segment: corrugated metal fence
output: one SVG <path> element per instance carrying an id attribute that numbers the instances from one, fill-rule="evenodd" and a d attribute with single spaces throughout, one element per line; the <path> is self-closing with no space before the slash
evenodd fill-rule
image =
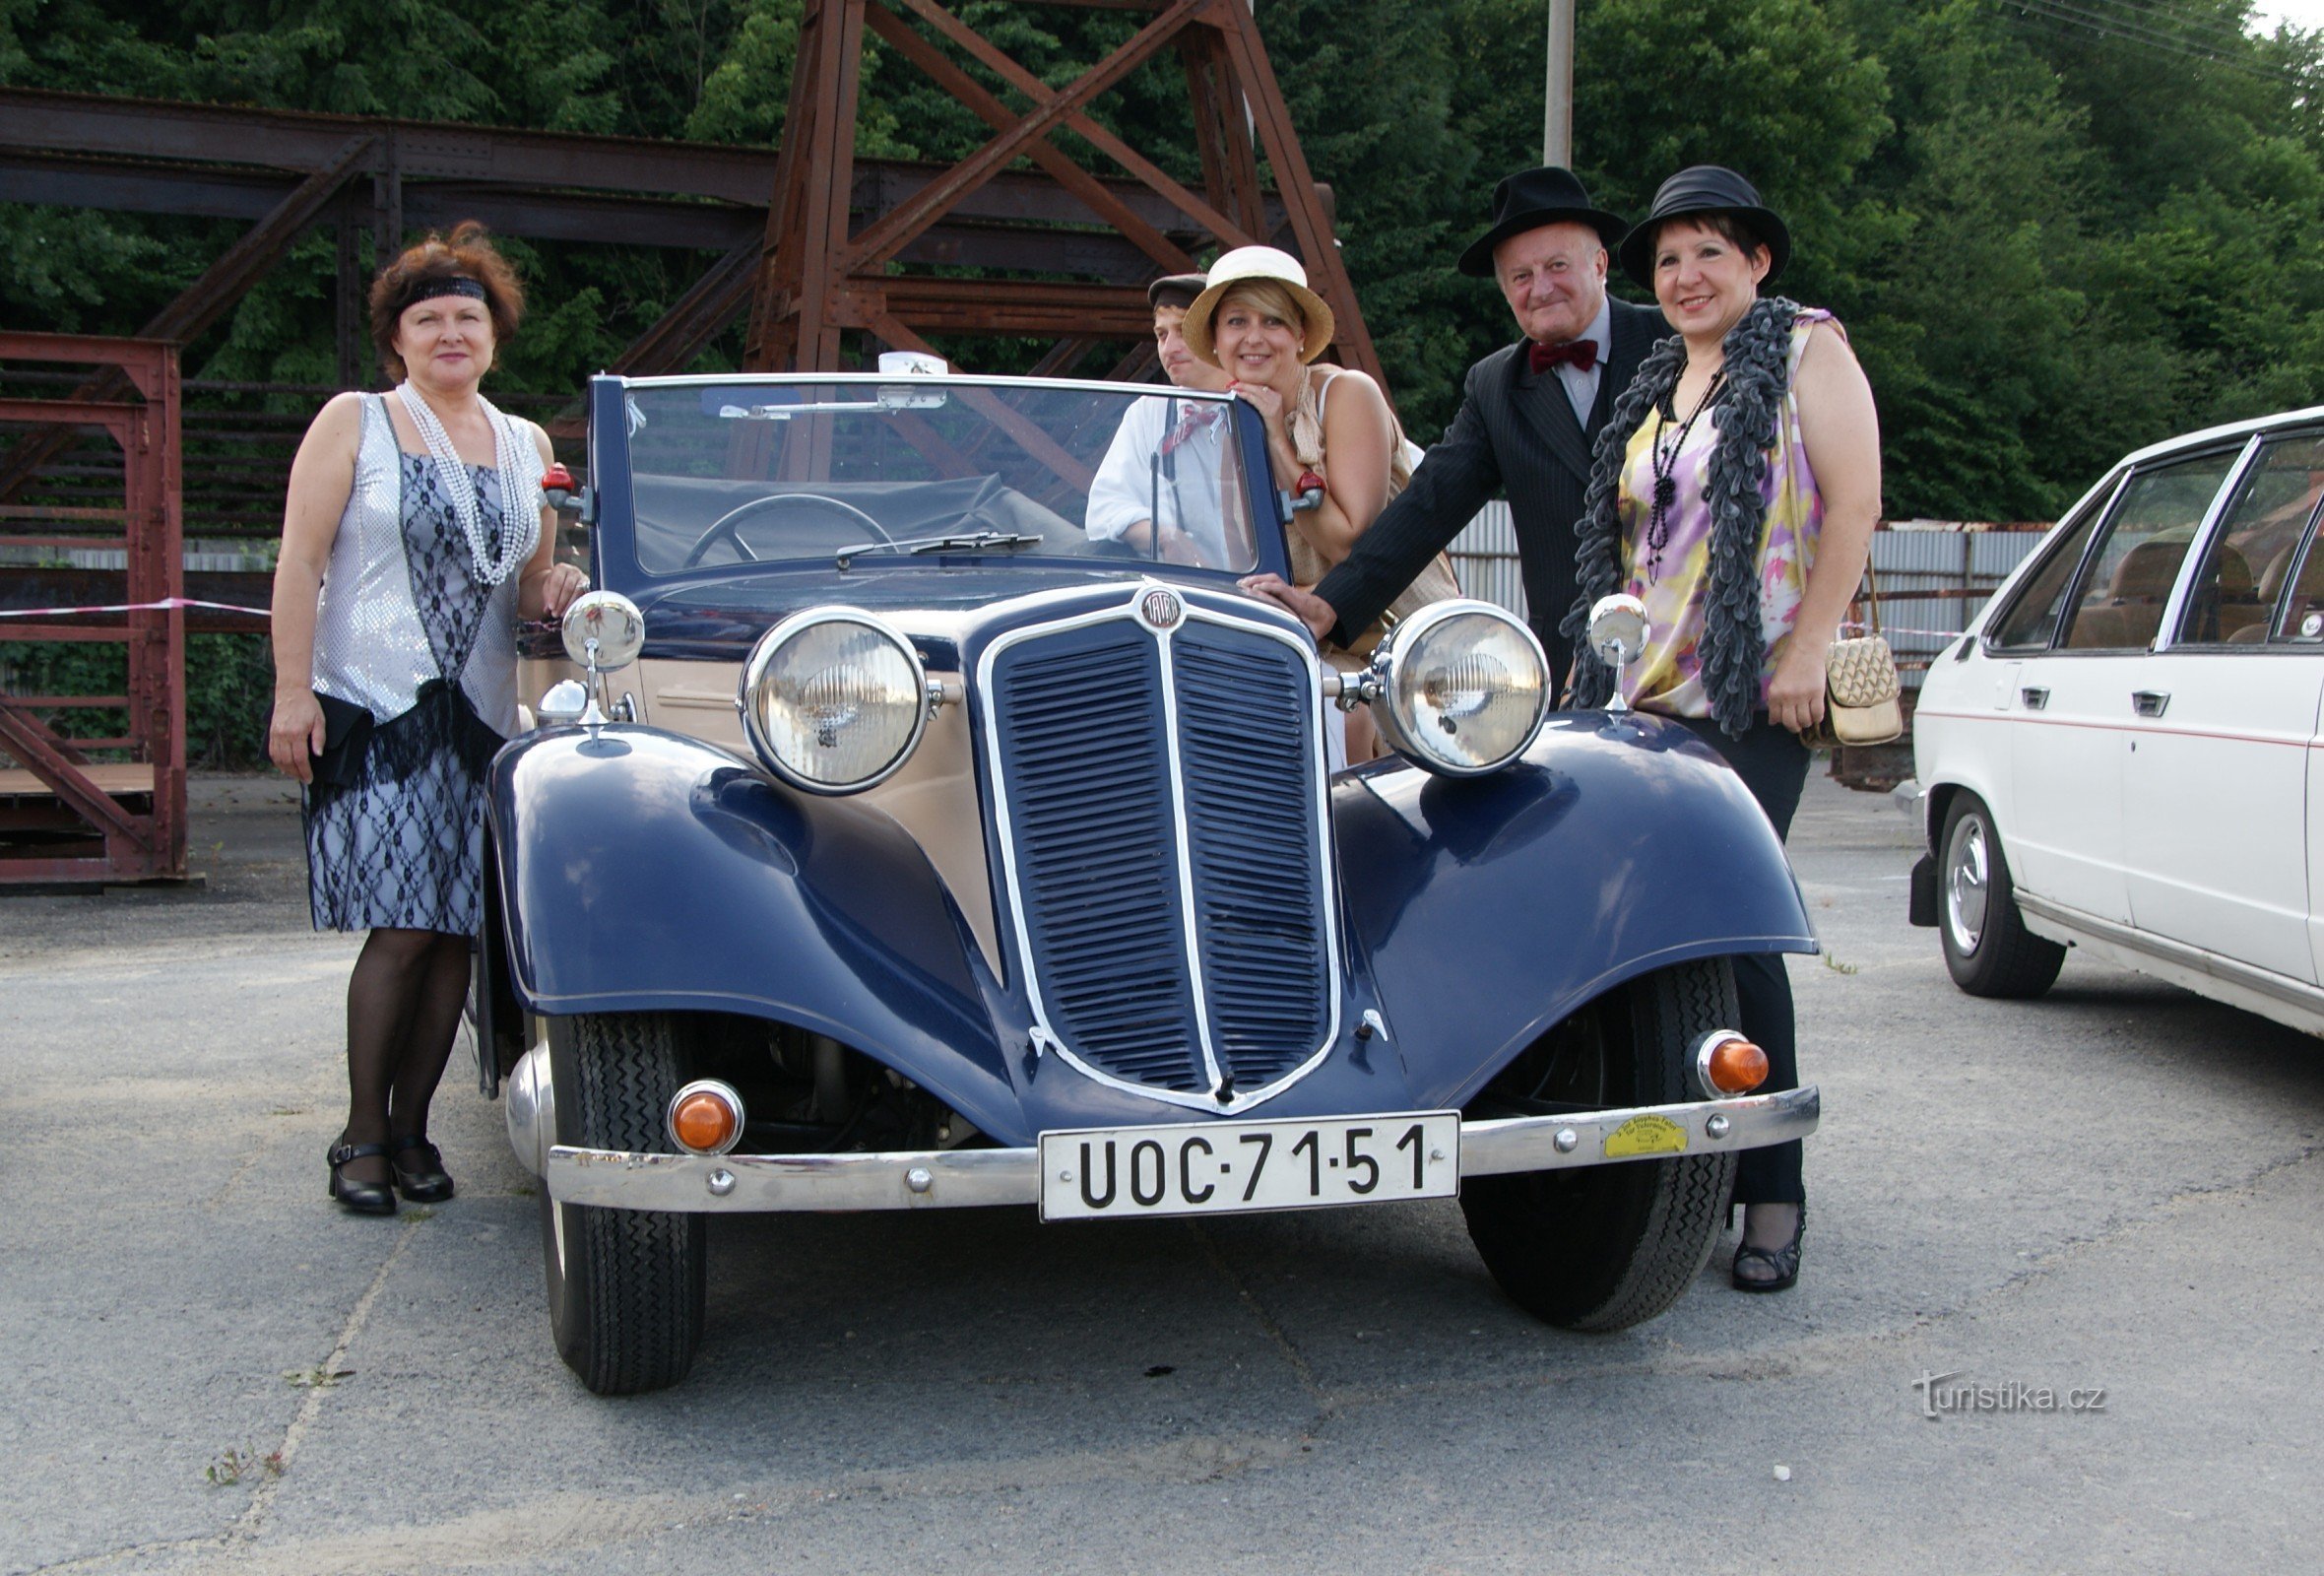
<path id="1" fill-rule="evenodd" d="M 1518 564 L 1518 556 L 1510 507 L 1505 501 L 1489 502 L 1458 535 L 1448 550 L 1457 578 L 1466 595 L 1501 606 L 1522 619 L 1528 615 Z"/>
<path id="2" fill-rule="evenodd" d="M 1882 523 L 1875 538 L 1872 557 L 1881 591 L 1881 624 L 1897 655 L 1907 687 L 1917 686 L 1919 672 L 1969 621 L 2006 576 L 2034 550 L 2049 527 L 2045 524 L 1993 524 L 1914 520 Z M 1465 593 L 1526 616 L 1514 528 L 1508 503 L 1496 501 L 1483 508 L 1453 541 L 1449 553 Z"/>

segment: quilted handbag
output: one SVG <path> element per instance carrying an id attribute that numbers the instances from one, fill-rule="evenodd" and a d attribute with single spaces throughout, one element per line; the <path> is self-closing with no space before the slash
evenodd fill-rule
<path id="1" fill-rule="evenodd" d="M 1880 745 L 1899 739 L 1904 731 L 1899 672 L 1891 647 L 1880 632 L 1877 580 L 1867 562 L 1869 634 L 1833 641 L 1828 653 L 1826 715 L 1822 722 L 1800 734 L 1803 742 L 1815 748 Z"/>

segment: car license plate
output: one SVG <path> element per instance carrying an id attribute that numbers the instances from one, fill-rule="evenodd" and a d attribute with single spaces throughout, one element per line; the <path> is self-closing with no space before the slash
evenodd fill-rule
<path id="1" fill-rule="evenodd" d="M 1457 1196 L 1459 1113 L 1445 1111 L 1311 1120 L 1197 1123 L 1164 1126 L 1045 1132 L 1040 1137 L 1042 1219 L 1059 1219 L 1237 1213 Z"/>

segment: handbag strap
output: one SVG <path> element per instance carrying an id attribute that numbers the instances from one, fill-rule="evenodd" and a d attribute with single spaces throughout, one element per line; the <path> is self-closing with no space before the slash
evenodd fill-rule
<path id="1" fill-rule="evenodd" d="M 1866 563 L 1863 575 L 1859 583 L 1859 590 L 1868 593 L 1862 598 L 1868 606 L 1868 630 L 1870 635 L 1877 636 L 1881 634 L 1877 573 L 1874 566 L 1872 554 L 1868 545 Z"/>

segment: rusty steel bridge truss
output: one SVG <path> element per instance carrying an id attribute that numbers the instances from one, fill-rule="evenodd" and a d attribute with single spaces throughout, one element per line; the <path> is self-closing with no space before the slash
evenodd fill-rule
<path id="1" fill-rule="evenodd" d="M 1149 377 L 1155 366 L 1144 285 L 1218 249 L 1263 241 L 1297 252 L 1337 317 L 1336 359 L 1379 375 L 1378 362 L 1332 233 L 1329 191 L 1309 170 L 1247 0 L 1023 0 L 1130 15 L 1130 36 L 1065 84 L 1046 83 L 936 0 L 807 0 L 780 150 L 0 89 L 0 201 L 236 221 L 248 227 L 131 342 L 10 335 L 0 364 L 26 396 L 1 401 L 0 512 L 17 542 L 46 544 L 38 563 L 0 563 L 0 609 L 182 597 L 181 537 L 273 536 L 298 421 L 262 408 L 275 395 L 322 399 L 324 389 L 177 383 L 176 354 L 219 321 L 312 230 L 336 238 L 336 371 L 341 388 L 371 384 L 362 237 L 386 257 L 415 231 L 478 218 L 496 231 L 540 242 L 643 246 L 709 254 L 689 288 L 612 361 L 610 369 L 643 375 L 679 370 L 747 313 L 744 364 L 753 369 L 838 369 L 847 333 L 896 349 L 936 350 L 955 336 L 1011 336 L 1048 342 L 1035 373 Z M 131 653 L 127 695 L 14 695 L 0 702 L 0 772 L 15 789 L 46 788 L 51 804 L 0 795 L 0 855 L 12 826 L 39 832 L 38 857 L 0 858 L 0 879 L 167 880 L 184 874 L 184 633 L 265 627 L 255 615 L 175 608 L 103 620 L 0 620 L 0 639 L 123 640 Z M 966 107 L 991 136 L 951 165 L 857 157 L 858 73 L 868 33 Z M 1194 148 L 1135 150 L 1100 119 L 1102 98 L 1156 62 L 1184 73 Z M 43 718 L 98 702 L 130 716 L 123 739 L 74 742 Z M 203 571 L 193 597 L 257 609 L 268 599 L 264 572 Z M 72 562 L 125 550 L 130 582 Z M 549 425 L 568 443 L 580 429 L 570 415 Z M 1157 158 L 1199 175 L 1175 179 Z"/>

